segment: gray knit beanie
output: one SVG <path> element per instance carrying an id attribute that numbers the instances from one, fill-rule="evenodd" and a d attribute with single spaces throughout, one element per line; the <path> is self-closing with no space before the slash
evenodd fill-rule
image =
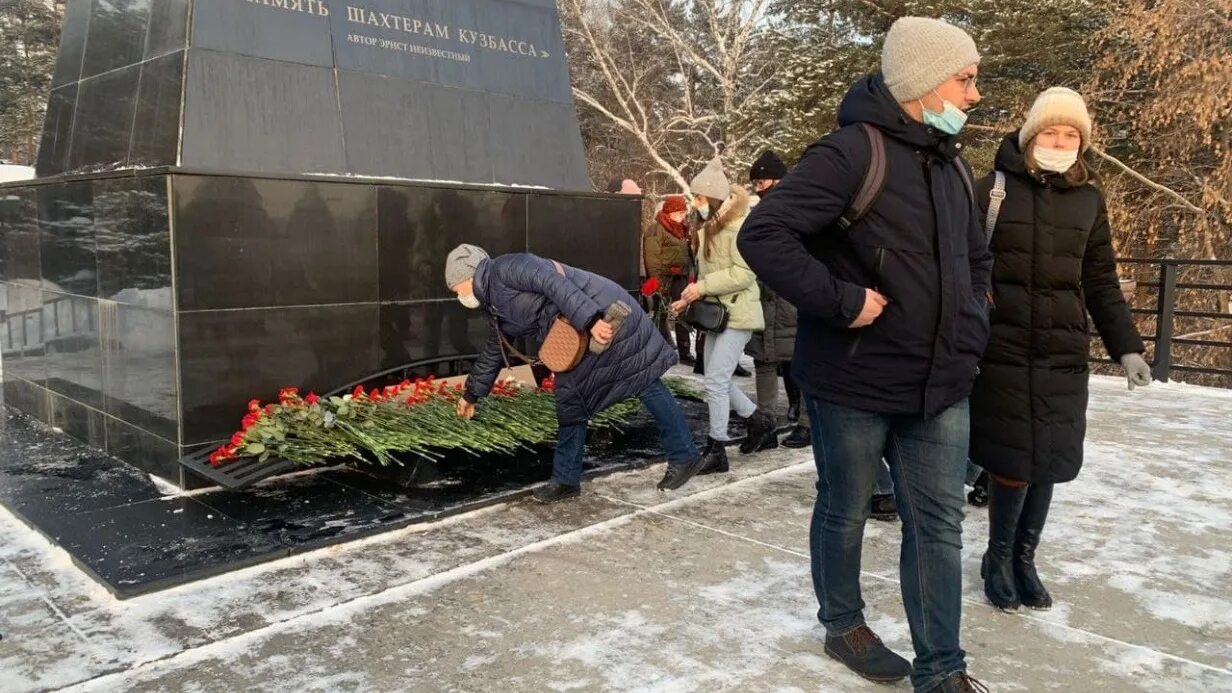
<path id="1" fill-rule="evenodd" d="M 727 200 L 731 195 L 731 186 L 729 180 L 723 170 L 721 158 L 716 156 L 706 166 L 690 183 L 690 188 L 693 193 L 719 200 Z"/>
<path id="2" fill-rule="evenodd" d="M 447 287 L 451 289 L 459 284 L 473 278 L 481 261 L 489 258 L 488 254 L 482 249 L 476 246 L 468 244 L 461 244 L 448 254 L 445 267 L 445 278 Z"/>
<path id="3" fill-rule="evenodd" d="M 937 19 L 917 17 L 903 17 L 894 22 L 885 38 L 881 62 L 882 74 L 891 93 L 899 103 L 908 103 L 923 97 L 968 66 L 980 62 L 980 56 L 973 39 L 962 29 Z"/>

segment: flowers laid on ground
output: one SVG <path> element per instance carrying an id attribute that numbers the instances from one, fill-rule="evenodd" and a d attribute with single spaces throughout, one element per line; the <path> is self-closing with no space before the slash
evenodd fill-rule
<path id="1" fill-rule="evenodd" d="M 537 387 L 525 386 L 513 379 L 499 380 L 473 420 L 460 419 L 454 412 L 463 387 L 427 378 L 369 390 L 359 387 L 349 394 L 324 398 L 312 393 L 303 397 L 295 387 L 280 390 L 277 403 L 250 402 L 240 428 L 225 445 L 211 453 L 209 463 L 217 468 L 240 458 L 279 459 L 307 466 L 346 459 L 397 465 L 396 454 L 409 453 L 439 459 L 447 451 L 458 450 L 474 454 L 507 453 L 548 443 L 554 439 L 557 429 L 554 407 L 555 380 L 553 375 Z M 641 405 L 636 399 L 617 404 L 591 420 L 592 429 L 619 429 Z M 701 395 L 682 380 L 669 378 L 665 382 L 676 395 L 698 399 Z"/>

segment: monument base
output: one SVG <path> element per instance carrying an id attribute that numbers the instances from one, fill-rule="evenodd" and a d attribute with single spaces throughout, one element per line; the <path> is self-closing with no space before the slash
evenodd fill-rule
<path id="1" fill-rule="evenodd" d="M 143 470 L 187 489 L 204 483 L 180 470 L 179 458 L 227 441 L 251 398 L 272 398 L 283 386 L 321 393 L 398 364 L 481 352 L 490 328 L 483 312 L 464 309 L 443 284 L 444 258 L 461 242 L 477 244 L 493 255 L 529 251 L 607 276 L 634 290 L 638 280 L 640 199 L 533 189 L 452 185 L 344 177 L 239 175 L 181 168 L 157 168 L 125 173 L 64 177 L 0 186 L 0 341 L 4 363 L 4 392 L 7 403 Z"/>

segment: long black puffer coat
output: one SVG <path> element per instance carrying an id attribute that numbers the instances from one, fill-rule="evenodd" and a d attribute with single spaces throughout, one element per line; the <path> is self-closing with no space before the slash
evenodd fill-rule
<path id="1" fill-rule="evenodd" d="M 1074 480 L 1082 465 L 1088 395 L 1089 313 L 1112 359 L 1145 350 L 1119 287 L 1103 194 L 1094 185 L 1071 186 L 1059 175 L 1028 171 L 1016 132 L 1004 139 L 996 159 L 996 168 L 1006 173 L 1006 194 L 991 241 L 994 256 L 992 334 L 971 399 L 971 459 L 994 475 L 1035 483 L 1056 483 Z M 986 214 L 994 178 L 991 174 L 976 185 L 982 211 Z"/>
<path id="2" fill-rule="evenodd" d="M 474 292 L 495 323 L 486 347 L 467 380 L 465 399 L 474 403 L 489 393 L 504 364 L 498 330 L 511 341 L 527 337 L 541 343 L 558 314 L 584 330 L 600 319 L 607 307 L 621 300 L 634 311 L 617 332 L 610 347 L 600 355 L 587 352 L 575 370 L 556 375 L 556 412 L 560 425 L 582 423 L 616 403 L 639 395 L 678 362 L 678 357 L 648 317 L 624 289 L 611 280 L 564 264 L 565 276 L 559 274 L 550 260 L 530 254 L 509 254 L 480 262 L 475 275 Z"/>
<path id="3" fill-rule="evenodd" d="M 760 296 L 766 329 L 753 335 L 745 351 L 757 361 L 772 363 L 790 363 L 794 352 L 798 320 L 796 308 L 784 297 L 780 295 L 759 279 Z M 754 207 L 773 193 L 774 188 L 762 192 L 753 204 Z"/>

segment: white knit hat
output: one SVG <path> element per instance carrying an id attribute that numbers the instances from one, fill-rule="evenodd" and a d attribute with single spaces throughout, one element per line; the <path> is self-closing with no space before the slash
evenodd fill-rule
<path id="1" fill-rule="evenodd" d="M 1025 151 L 1031 140 L 1043 130 L 1056 125 L 1067 125 L 1078 129 L 1082 138 L 1082 152 L 1091 147 L 1092 121 L 1083 97 L 1076 91 L 1063 87 L 1052 87 L 1039 94 L 1028 114 L 1019 134 L 1019 148 Z"/>
<path id="2" fill-rule="evenodd" d="M 719 200 L 726 200 L 731 194 L 731 186 L 729 180 L 724 172 L 721 159 L 716 156 L 706 166 L 690 183 L 690 188 L 693 193 Z"/>
<path id="3" fill-rule="evenodd" d="M 974 41 L 964 30 L 940 20 L 920 17 L 903 17 L 894 22 L 885 39 L 882 51 L 881 68 L 887 86 L 898 103 L 906 103 L 920 99 L 968 66 L 980 62 L 980 56 Z"/>

